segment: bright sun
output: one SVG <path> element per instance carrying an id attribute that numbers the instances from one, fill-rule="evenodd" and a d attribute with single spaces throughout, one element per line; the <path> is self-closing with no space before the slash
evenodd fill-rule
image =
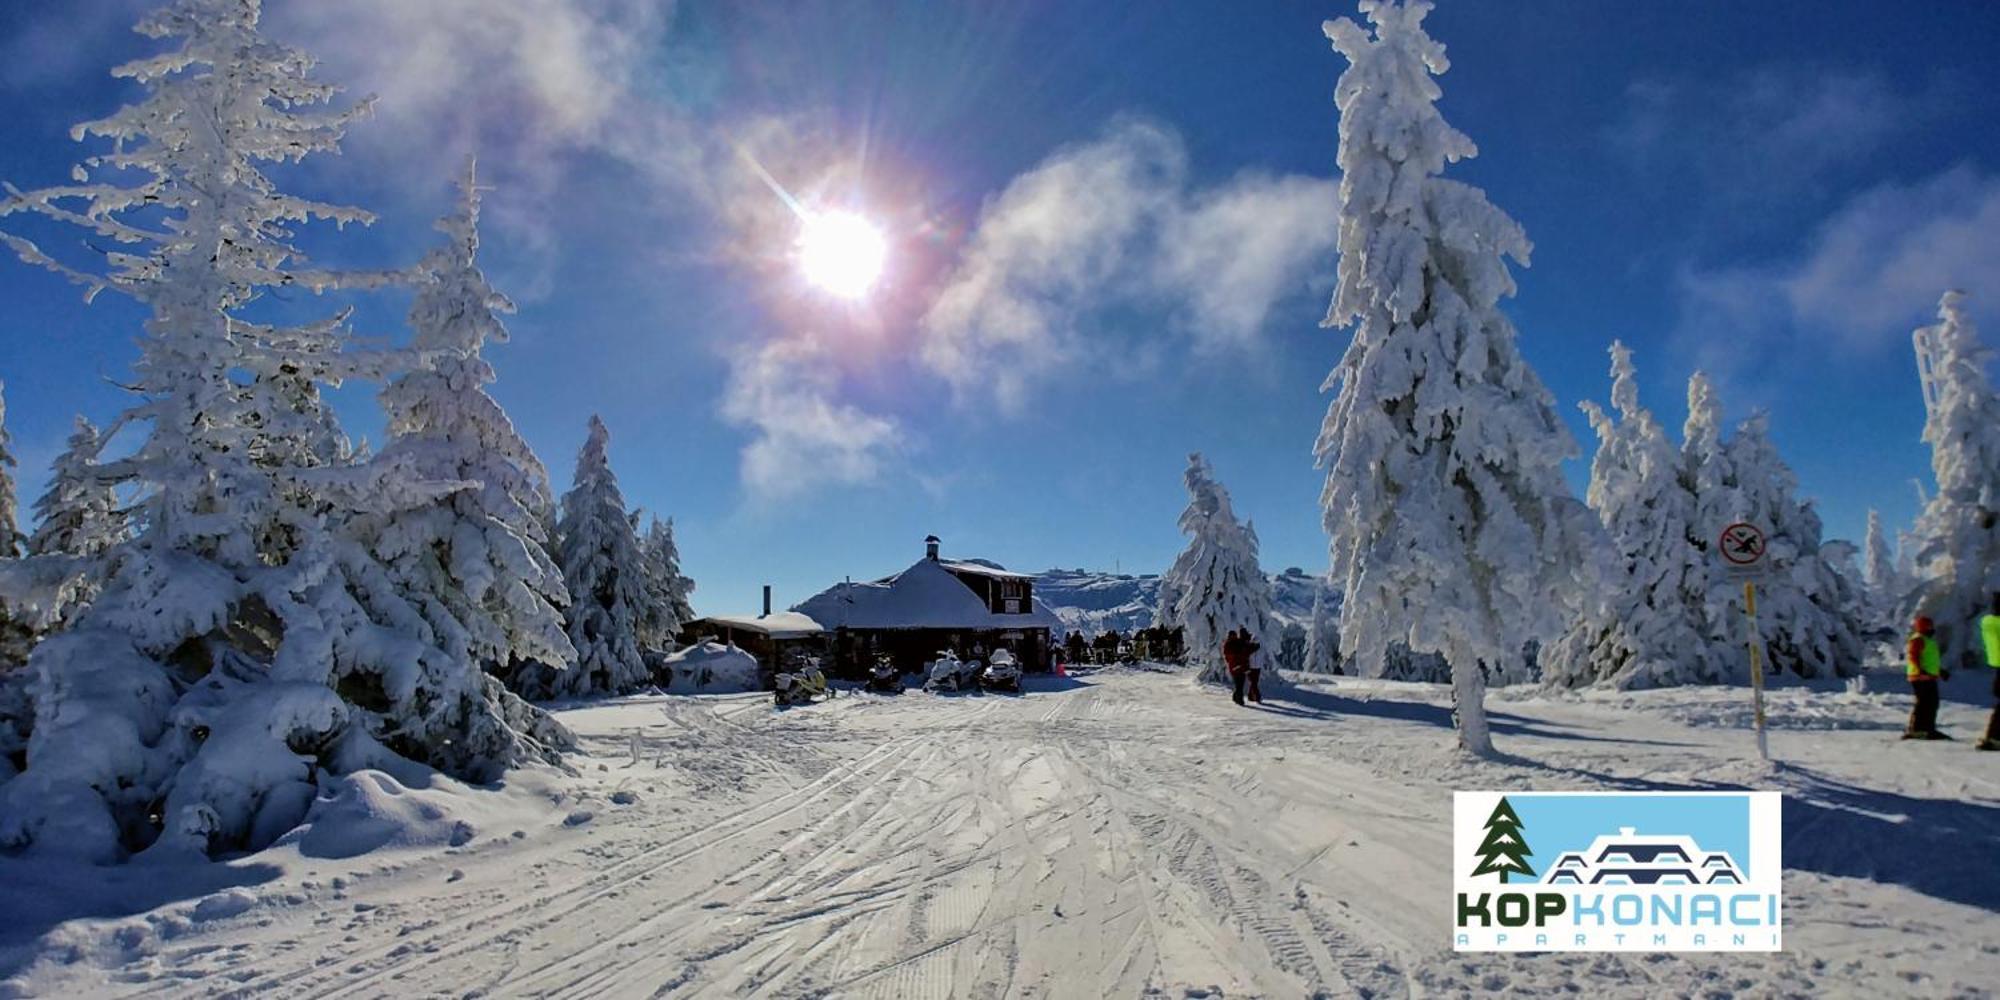
<path id="1" fill-rule="evenodd" d="M 881 232 L 866 220 L 852 212 L 836 211 L 807 216 L 799 238 L 798 249 L 800 266 L 807 280 L 825 290 L 843 298 L 859 299 L 872 288 L 882 273 L 887 251 L 886 242 Z"/>

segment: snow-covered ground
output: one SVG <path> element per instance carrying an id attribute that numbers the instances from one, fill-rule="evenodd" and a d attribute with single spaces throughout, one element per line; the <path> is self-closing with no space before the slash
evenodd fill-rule
<path id="1" fill-rule="evenodd" d="M 1959 743 L 1897 742 L 1905 696 L 1783 689 L 1772 694 L 1774 766 L 1754 763 L 1741 690 L 1691 689 L 1553 697 L 1508 689 L 1489 700 L 1501 762 L 1474 762 L 1451 751 L 1445 687 L 1345 679 L 1285 691 L 1261 709 L 1243 709 L 1166 671 L 1112 670 L 1069 679 L 1033 678 L 1025 696 L 859 695 L 779 712 L 761 695 L 635 697 L 561 711 L 584 743 L 577 776 L 527 771 L 497 793 L 357 780 L 348 803 L 316 813 L 324 827 L 244 860 L 183 868 L 68 868 L 0 859 L 0 995 L 1133 997 L 1138 996 L 1992 996 L 2000 977 L 2000 761 L 1968 746 L 1984 712 L 1965 701 L 1947 701 L 1942 718 Z M 1451 789 L 1730 788 L 1785 791 L 1786 952 L 1769 955 L 1453 955 L 1447 944 Z"/>

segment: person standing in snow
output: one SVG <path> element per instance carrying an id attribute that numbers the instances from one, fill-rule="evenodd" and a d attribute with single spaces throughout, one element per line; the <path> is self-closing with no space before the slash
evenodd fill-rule
<path id="1" fill-rule="evenodd" d="M 1949 678 L 1949 673 L 1941 669 L 1940 652 L 1932 618 L 1919 615 L 1914 621 L 1906 652 L 1906 674 L 1915 696 L 1915 704 L 1903 739 L 1949 739 L 1935 727 L 1940 698 L 1938 688 L 1941 678 Z"/>
<path id="2" fill-rule="evenodd" d="M 1989 613 L 1981 617 L 1980 626 L 1987 666 L 1991 668 L 1993 679 L 1993 691 L 1996 703 L 1983 739 L 1976 746 L 1981 751 L 2000 751 L 2000 592 L 1994 592 L 1991 597 Z"/>
<path id="3" fill-rule="evenodd" d="M 1242 659 L 1243 673 L 1247 678 L 1248 698 L 1251 703 L 1262 704 L 1261 692 L 1259 685 L 1261 670 L 1255 657 L 1262 645 L 1256 641 L 1249 629 L 1244 628 L 1241 635 L 1243 647 Z M 1240 681 L 1238 685 L 1239 691 L 1243 685 Z"/>
<path id="4" fill-rule="evenodd" d="M 1227 635 L 1222 647 L 1222 655 L 1227 672 L 1232 681 L 1233 687 L 1232 699 L 1238 706 L 1245 705 L 1245 687 L 1247 679 L 1247 655 L 1245 651 L 1246 641 L 1240 629 L 1232 629 Z"/>

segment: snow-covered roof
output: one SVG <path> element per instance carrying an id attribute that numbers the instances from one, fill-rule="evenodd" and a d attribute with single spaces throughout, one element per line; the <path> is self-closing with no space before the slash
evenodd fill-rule
<path id="1" fill-rule="evenodd" d="M 1003 579 L 1029 580 L 1033 578 L 1032 574 L 1008 571 L 994 564 L 981 560 L 940 560 L 939 564 L 952 571 Z"/>
<path id="2" fill-rule="evenodd" d="M 893 577 L 873 583 L 840 583 L 793 608 L 828 628 L 899 629 L 1061 629 L 1061 620 L 1037 599 L 1027 613 L 1000 614 L 990 611 L 980 596 L 951 572 L 950 564 L 924 558 Z M 984 575 L 1015 576 L 982 564 L 970 564 Z"/>
<path id="3" fill-rule="evenodd" d="M 803 638 L 821 634 L 824 630 L 821 625 L 810 616 L 794 611 L 785 611 L 762 616 L 742 615 L 714 615 L 696 619 L 735 629 L 760 633 L 775 638 Z"/>

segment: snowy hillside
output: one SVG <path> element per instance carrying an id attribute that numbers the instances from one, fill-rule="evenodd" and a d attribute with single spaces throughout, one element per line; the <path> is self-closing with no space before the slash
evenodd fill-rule
<path id="1" fill-rule="evenodd" d="M 1080 569 L 1051 569 L 1035 575 L 1034 594 L 1061 618 L 1068 629 L 1094 635 L 1112 629 L 1123 632 L 1151 626 L 1156 612 L 1160 579 L 1157 574 L 1134 575 L 1097 572 Z M 1314 578 L 1295 566 L 1270 576 L 1274 617 L 1282 625 L 1309 625 L 1314 595 Z"/>

